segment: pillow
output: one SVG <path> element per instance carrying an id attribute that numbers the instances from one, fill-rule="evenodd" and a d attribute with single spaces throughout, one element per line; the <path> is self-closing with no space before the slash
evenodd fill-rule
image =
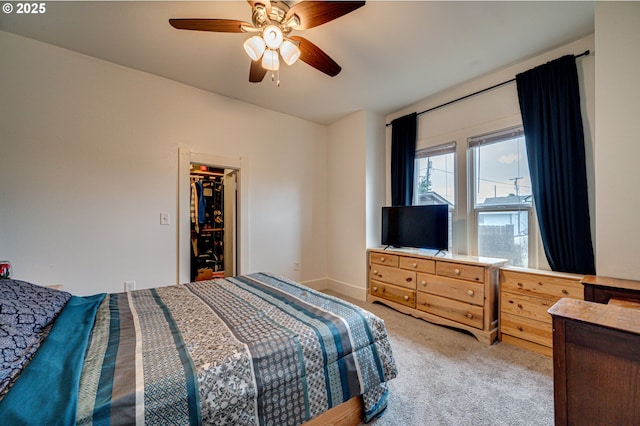
<path id="1" fill-rule="evenodd" d="M 71 297 L 70 293 L 50 288 L 43 287 L 19 280 L 0 280 L 0 397 L 4 394 L 7 387 L 20 372 L 32 357 L 48 333 L 50 325 Z"/>
<path id="2" fill-rule="evenodd" d="M 27 333 L 37 333 L 54 319 L 71 297 L 70 293 L 17 280 L 2 280 L 0 286 L 0 324 L 7 324 L 15 326 L 23 330 Z"/>
<path id="3" fill-rule="evenodd" d="M 17 328 L 10 326 L 0 325 L 0 348 L 2 348 L 0 355 L 0 400 L 8 391 L 22 371 L 33 357 L 48 334 L 52 325 L 47 326 L 38 333 L 33 335 L 25 335 Z"/>

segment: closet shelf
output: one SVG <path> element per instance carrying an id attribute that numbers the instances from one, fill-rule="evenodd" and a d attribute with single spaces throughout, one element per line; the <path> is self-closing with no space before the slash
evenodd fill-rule
<path id="1" fill-rule="evenodd" d="M 223 228 L 204 228 L 200 231 L 203 232 L 215 232 L 222 231 L 225 229 Z"/>

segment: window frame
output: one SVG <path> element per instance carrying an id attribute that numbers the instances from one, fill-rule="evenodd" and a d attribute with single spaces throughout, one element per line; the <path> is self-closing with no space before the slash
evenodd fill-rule
<path id="1" fill-rule="evenodd" d="M 453 205 L 449 204 L 449 245 L 448 252 L 452 253 L 457 250 L 455 242 L 455 229 L 456 217 L 458 206 L 458 177 L 457 146 L 457 142 L 454 140 L 436 145 L 416 150 L 414 162 L 417 171 L 419 159 L 449 154 L 453 154 L 453 175 L 452 179 L 453 183 Z M 418 189 L 420 182 L 420 173 L 414 173 L 413 192 L 413 196 L 412 205 L 425 205 L 417 203 L 418 193 Z"/>
<path id="2" fill-rule="evenodd" d="M 481 213 L 506 212 L 519 212 L 526 211 L 528 223 L 527 265 L 522 267 L 535 268 L 538 264 L 538 242 L 540 238 L 535 209 L 535 200 L 531 194 L 532 203 L 501 204 L 486 206 L 477 206 L 475 194 L 477 173 L 475 165 L 477 150 L 484 145 L 503 142 L 518 137 L 525 137 L 522 124 L 467 138 L 467 170 L 468 180 L 467 184 L 468 226 L 468 242 L 471 255 L 479 256 L 479 217 Z"/>

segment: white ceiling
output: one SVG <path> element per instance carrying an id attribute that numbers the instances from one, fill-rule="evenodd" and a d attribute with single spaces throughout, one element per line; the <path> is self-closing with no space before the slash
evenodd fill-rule
<path id="1" fill-rule="evenodd" d="M 46 1 L 46 13 L 39 15 L 0 14 L 0 29 L 59 46 L 101 59 L 168 78 L 192 86 L 326 125 L 351 112 L 362 109 L 388 114 L 442 90 L 594 33 L 594 3 L 582 1 L 501 1 L 495 2 L 473 1 L 368 1 L 365 6 L 347 15 L 313 29 L 293 32 L 306 38 L 321 48 L 342 66 L 342 72 L 331 78 L 300 61 L 290 67 L 284 65 L 280 72 L 281 85 L 277 88 L 268 74 L 262 83 L 248 83 L 250 60 L 241 45 L 250 35 L 176 30 L 168 24 L 168 18 L 225 18 L 251 22 L 251 9 L 246 1 L 156 1 L 66 2 Z"/>

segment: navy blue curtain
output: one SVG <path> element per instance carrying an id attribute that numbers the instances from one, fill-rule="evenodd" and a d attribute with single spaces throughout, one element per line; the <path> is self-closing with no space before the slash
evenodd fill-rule
<path id="1" fill-rule="evenodd" d="M 516 79 L 519 101 L 523 122 L 532 186 L 543 244 L 547 259 L 552 269 L 556 271 L 585 274 L 596 274 L 590 226 L 583 126 L 581 115 L 577 69 L 574 56 L 568 55 L 517 75 Z"/>
<path id="2" fill-rule="evenodd" d="M 398 118 L 392 121 L 391 171 L 391 186 L 392 206 L 398 206 L 411 205 L 413 196 L 413 186 L 417 129 L 417 113 L 414 113 Z"/>

